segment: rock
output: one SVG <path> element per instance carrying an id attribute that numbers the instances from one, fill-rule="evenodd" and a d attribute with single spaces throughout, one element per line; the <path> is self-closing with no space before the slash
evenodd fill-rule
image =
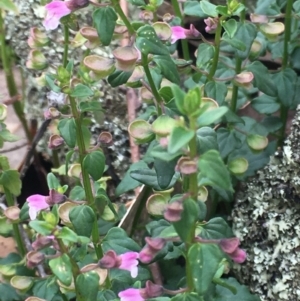
<path id="1" fill-rule="evenodd" d="M 263 301 L 269 301 L 300 300 L 300 173 L 300 105 L 292 122 L 291 132 L 288 137 L 282 150 L 278 151 L 271 158 L 269 164 L 254 177 L 243 184 L 237 195 L 235 205 L 232 213 L 233 229 L 235 234 L 241 241 L 241 246 L 248 252 L 247 260 L 244 264 L 235 267 L 235 274 L 239 281 L 250 286 L 251 291 L 259 295 Z"/>

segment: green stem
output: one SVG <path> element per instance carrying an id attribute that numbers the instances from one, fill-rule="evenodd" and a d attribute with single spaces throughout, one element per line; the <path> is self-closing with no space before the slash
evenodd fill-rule
<path id="1" fill-rule="evenodd" d="M 79 153 L 79 159 L 81 167 L 82 173 L 83 184 L 86 196 L 87 201 L 89 206 L 95 211 L 94 200 L 90 179 L 87 171 L 83 165 L 83 161 L 86 154 L 86 151 L 84 142 L 84 138 L 81 125 L 81 120 L 80 115 L 77 109 L 76 102 L 74 98 L 70 96 L 70 104 L 72 113 L 75 120 L 76 128 L 76 135 Z M 97 220 L 96 220 L 93 225 L 92 235 L 92 239 L 98 259 L 100 259 L 103 255 L 101 247 L 99 243 L 99 233 L 98 229 Z"/>
<path id="2" fill-rule="evenodd" d="M 136 32 L 135 31 L 133 27 L 129 21 L 127 17 L 124 13 L 122 9 L 118 0 L 113 0 L 112 3 L 114 8 L 124 23 L 126 27 L 127 28 L 130 35 L 132 35 Z"/>
<path id="3" fill-rule="evenodd" d="M 11 58 L 6 54 L 8 53 L 6 45 L 5 36 L 5 30 L 4 21 L 2 15 L 2 10 L 0 10 L 0 34 L 1 54 L 1 58 L 6 79 L 6 83 L 10 97 L 18 96 L 18 92 L 15 80 L 11 66 Z M 14 101 L 13 104 L 13 108 L 21 123 L 28 141 L 32 141 L 32 136 L 29 129 L 25 116 L 22 103 L 19 101 Z"/>
<path id="4" fill-rule="evenodd" d="M 147 55 L 142 54 L 142 64 L 148 81 L 151 88 L 151 91 L 155 98 L 157 105 L 156 107 L 157 109 L 158 116 L 162 115 L 162 111 L 161 106 L 163 103 L 163 101 L 160 95 L 159 94 L 152 77 L 148 64 L 149 64 L 148 62 Z"/>
<path id="5" fill-rule="evenodd" d="M 289 57 L 288 47 L 290 42 L 291 32 L 291 22 L 292 14 L 293 0 L 287 0 L 286 8 L 285 13 L 285 23 L 284 42 L 283 49 L 282 68 L 283 70 L 287 68 L 288 67 Z M 285 136 L 285 132 L 288 114 L 288 108 L 282 104 L 281 103 L 280 116 L 281 120 L 283 124 L 283 125 L 280 132 L 280 138 L 278 141 L 278 146 L 279 146 L 283 145 Z"/>
<path id="6" fill-rule="evenodd" d="M 181 11 L 179 4 L 177 0 L 171 0 L 172 6 L 174 10 L 175 14 L 179 19 L 180 17 L 181 22 L 181 26 L 183 26 L 183 21 L 184 17 Z M 183 49 L 183 55 L 185 60 L 190 60 L 189 49 L 187 40 L 183 39 L 181 41 L 182 51 Z"/>
<path id="7" fill-rule="evenodd" d="M 12 225 L 13 229 L 14 237 L 17 244 L 19 253 L 20 253 L 21 257 L 23 257 L 25 256 L 27 252 L 19 229 L 18 224 L 13 223 Z M 4 186 L 4 191 L 6 199 L 8 206 L 14 206 L 15 204 L 14 199 L 10 191 Z"/>
<path id="8" fill-rule="evenodd" d="M 222 28 L 222 16 L 219 20 L 216 31 L 215 38 L 215 50 L 213 59 L 213 63 L 208 76 L 207 81 L 212 81 L 213 79 L 213 77 L 217 69 L 219 57 L 220 49 L 221 36 Z"/>
<path id="9" fill-rule="evenodd" d="M 66 68 L 68 61 L 68 57 L 69 41 L 69 27 L 66 25 L 64 25 L 64 44 L 63 61 L 63 67 Z"/>
<path id="10" fill-rule="evenodd" d="M 234 113 L 236 111 L 238 95 L 239 86 L 235 85 L 234 84 L 232 92 L 231 109 Z M 238 74 L 241 72 L 242 66 L 242 59 L 238 57 L 236 59 L 235 69 L 235 73 Z M 245 17 L 246 17 L 245 13 L 245 9 L 241 12 L 240 17 L 240 22 L 245 22 Z M 245 5 L 245 0 L 244 0 L 240 2 Z"/>
<path id="11" fill-rule="evenodd" d="M 74 281 L 76 296 L 76 301 L 84 301 L 84 299 L 78 291 L 78 289 L 76 285 L 76 279 L 79 274 L 80 274 L 80 270 L 76 262 L 73 258 L 69 253 L 66 247 L 62 241 L 61 239 L 57 238 L 55 239 L 57 240 L 61 253 L 65 254 L 69 257 L 71 264 Z"/>

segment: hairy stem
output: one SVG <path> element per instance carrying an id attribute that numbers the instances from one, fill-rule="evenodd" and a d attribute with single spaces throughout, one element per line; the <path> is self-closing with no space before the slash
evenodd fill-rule
<path id="1" fill-rule="evenodd" d="M 288 49 L 289 44 L 291 35 L 291 20 L 292 14 L 293 0 L 287 0 L 286 8 L 285 13 L 285 25 L 284 40 L 283 53 L 282 64 L 282 68 L 283 70 L 288 67 L 289 56 Z M 288 109 L 285 105 L 281 104 L 280 115 L 281 120 L 283 124 L 283 125 L 280 132 L 280 138 L 278 141 L 278 146 L 282 146 L 284 142 L 286 125 L 288 117 Z"/>
<path id="2" fill-rule="evenodd" d="M 66 25 L 64 25 L 64 44 L 63 61 L 63 67 L 66 68 L 68 61 L 68 57 L 69 41 L 69 27 Z"/>
<path id="3" fill-rule="evenodd" d="M 233 87 L 232 94 L 231 105 L 231 109 L 234 113 L 236 111 L 238 95 L 239 86 L 235 85 Z M 237 74 L 239 74 L 241 71 L 242 63 L 242 59 L 238 57 L 236 57 L 235 72 Z M 243 22 L 245 21 L 245 9 L 241 12 L 240 17 L 240 21 Z M 245 5 L 245 0 L 244 0 L 240 2 Z"/>
<path id="4" fill-rule="evenodd" d="M 162 115 L 162 110 L 161 106 L 163 103 L 163 101 L 160 95 L 159 94 L 152 77 L 148 64 L 149 64 L 148 61 L 147 55 L 143 54 L 142 55 L 142 64 L 148 81 L 151 89 L 151 91 L 155 98 L 157 104 L 156 108 L 157 110 L 158 116 Z"/>
<path id="5" fill-rule="evenodd" d="M 80 115 L 77 109 L 76 102 L 74 98 L 70 96 L 70 103 L 73 116 L 75 120 L 76 126 L 76 137 L 78 146 L 79 154 L 79 159 L 81 167 L 82 173 L 83 184 L 86 196 L 87 201 L 90 207 L 95 211 L 94 200 L 89 174 L 83 166 L 83 161 L 86 154 L 86 151 L 84 142 L 84 138 L 81 125 L 81 120 Z M 98 229 L 97 220 L 96 220 L 93 225 L 92 235 L 92 239 L 98 259 L 100 259 L 103 255 L 101 247 L 99 243 L 99 233 Z"/>
<path id="6" fill-rule="evenodd" d="M 175 14 L 181 21 L 181 25 L 183 25 L 183 21 L 184 17 L 181 11 L 179 4 L 177 0 L 171 0 L 172 6 L 174 10 Z M 189 49 L 187 40 L 183 39 L 181 41 L 182 51 L 183 49 L 183 55 L 185 60 L 190 60 Z"/>
<path id="7" fill-rule="evenodd" d="M 18 224 L 12 223 L 14 237 L 18 247 L 18 251 L 23 258 L 26 254 L 27 253 L 24 242 L 23 241 Z M 14 206 L 15 204 L 14 199 L 10 191 L 4 186 L 4 191 L 6 199 L 8 206 Z"/>
<path id="8" fill-rule="evenodd" d="M 213 63 L 211 68 L 207 79 L 208 81 L 212 81 L 215 73 L 216 72 L 218 63 L 220 50 L 221 35 L 222 29 L 222 18 L 220 18 L 217 27 L 215 37 L 215 51 L 213 59 Z"/>
<path id="9" fill-rule="evenodd" d="M 6 46 L 5 35 L 5 30 L 4 21 L 2 16 L 2 12 L 0 9 L 0 34 L 1 54 L 1 58 L 6 79 L 6 84 L 8 89 L 9 95 L 11 98 L 18 95 L 18 92 L 15 80 L 11 66 L 11 57 L 7 56 L 8 50 Z M 19 101 L 14 101 L 13 103 L 13 107 L 15 112 L 19 119 L 25 132 L 26 137 L 29 142 L 32 140 L 32 136 L 27 123 L 23 109 L 23 104 Z"/>

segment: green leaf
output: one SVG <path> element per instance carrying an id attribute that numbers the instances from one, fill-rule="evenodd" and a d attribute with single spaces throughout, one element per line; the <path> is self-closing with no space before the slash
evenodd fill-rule
<path id="1" fill-rule="evenodd" d="M 198 126 L 201 127 L 206 126 L 212 124 L 217 121 L 225 114 L 228 112 L 228 107 L 224 106 L 222 106 L 212 110 L 206 111 L 200 115 L 200 116 L 197 120 Z"/>
<path id="2" fill-rule="evenodd" d="M 208 290 L 210 286 L 214 276 L 218 269 L 220 263 L 224 257 L 223 253 L 217 244 L 205 244 L 197 243 L 193 244 L 188 253 L 188 264 L 190 265 L 190 269 L 195 288 L 198 294 L 203 295 Z"/>
<path id="3" fill-rule="evenodd" d="M 57 190 L 60 186 L 59 180 L 56 177 L 53 173 L 49 173 L 47 176 L 47 183 L 48 187 L 51 191 L 51 189 Z"/>
<path id="4" fill-rule="evenodd" d="M 71 285 L 73 277 L 72 270 L 72 265 L 69 256 L 66 254 L 62 254 L 62 255 L 49 261 L 49 265 L 53 273 L 64 285 L 69 286 Z"/>
<path id="5" fill-rule="evenodd" d="M 280 105 L 276 100 L 276 98 L 269 96 L 265 94 L 263 94 L 253 99 L 251 102 L 252 107 L 258 112 L 262 114 L 272 114 L 279 110 L 280 109 Z"/>
<path id="6" fill-rule="evenodd" d="M 217 239 L 228 238 L 233 237 L 233 233 L 231 229 L 227 223 L 223 218 L 219 217 L 216 217 L 209 220 L 210 221 L 203 225 L 199 225 L 197 228 L 201 229 L 200 230 L 199 236 L 205 239 Z"/>
<path id="7" fill-rule="evenodd" d="M 76 150 L 71 150 L 69 151 L 68 151 L 66 155 L 66 159 L 64 160 L 66 160 L 65 167 L 65 174 L 69 173 L 68 172 L 68 167 L 70 160 L 73 155 L 75 151 Z"/>
<path id="8" fill-rule="evenodd" d="M 78 291 L 78 297 L 79 299 L 81 295 L 82 300 L 89 301 L 94 301 L 96 300 L 99 288 L 99 275 L 95 271 L 91 271 L 89 272 L 83 273 L 78 275 L 76 279 L 76 287 Z"/>
<path id="9" fill-rule="evenodd" d="M 200 299 L 199 295 L 195 293 L 181 293 L 183 294 L 178 294 L 172 298 L 171 297 L 171 301 L 204 301 L 204 299 L 202 298 Z"/>
<path id="10" fill-rule="evenodd" d="M 129 2 L 130 3 L 136 6 L 145 6 L 146 4 L 144 0 L 128 0 Z"/>
<path id="11" fill-rule="evenodd" d="M 76 242 L 78 241 L 78 237 L 76 233 L 72 230 L 67 227 L 63 227 L 59 232 L 59 234 L 55 236 L 58 238 L 60 238 L 64 240 L 72 242 Z"/>
<path id="12" fill-rule="evenodd" d="M 48 300 L 52 300 L 54 296 L 58 294 L 59 290 L 59 287 L 56 281 L 57 280 L 55 276 L 49 276 L 49 277 L 35 281 L 35 282 L 32 289 L 33 293 L 34 296 L 43 299 Z"/>
<path id="13" fill-rule="evenodd" d="M 70 148 L 74 148 L 76 144 L 76 126 L 74 118 L 66 118 L 61 120 L 60 120 L 58 124 L 58 129 L 60 133 L 61 137 L 62 136 L 66 143 Z"/>
<path id="14" fill-rule="evenodd" d="M 0 132 L 0 137 L 5 141 L 10 142 L 14 142 L 20 140 L 20 137 L 17 136 L 11 133 L 6 129 L 2 129 Z"/>
<path id="15" fill-rule="evenodd" d="M 199 1 L 188 1 L 184 2 L 184 13 L 185 15 L 194 16 L 202 18 L 208 17 L 207 16 L 203 11 L 200 6 Z"/>
<path id="16" fill-rule="evenodd" d="M 249 22 L 238 22 L 237 25 L 238 28 L 236 34 L 234 38 L 238 40 L 242 41 L 245 46 L 245 49 L 239 49 L 237 48 L 236 54 L 239 58 L 244 59 L 248 57 L 250 50 L 254 40 L 255 39 L 257 34 L 257 30 L 255 25 Z"/>
<path id="17" fill-rule="evenodd" d="M 196 64 L 198 68 L 207 68 L 213 57 L 215 52 L 215 47 L 209 44 L 203 43 L 201 43 L 198 47 L 197 53 L 197 57 Z"/>
<path id="18" fill-rule="evenodd" d="M 169 52 L 165 45 L 159 40 L 154 29 L 151 25 L 144 25 L 138 29 L 137 34 L 136 44 L 139 50 L 145 55 L 151 54 L 160 55 L 164 55 L 169 56 Z"/>
<path id="19" fill-rule="evenodd" d="M 230 175 L 223 161 L 220 156 L 220 153 L 215 150 L 209 150 L 200 157 L 198 164 L 201 174 L 201 178 L 205 178 L 209 180 L 211 186 L 214 186 L 222 188 L 226 190 L 233 191 Z"/>
<path id="20" fill-rule="evenodd" d="M 119 196 L 124 193 L 130 190 L 132 190 L 136 188 L 142 184 L 140 182 L 135 180 L 130 176 L 130 172 L 133 170 L 135 170 L 141 168 L 145 168 L 148 166 L 147 165 L 144 161 L 140 161 L 132 164 L 131 165 L 129 169 L 123 177 L 121 181 L 117 187 L 115 192 L 116 196 Z"/>
<path id="21" fill-rule="evenodd" d="M 217 139 L 221 156 L 223 158 L 225 158 L 233 151 L 240 148 L 242 146 L 242 142 L 241 141 L 237 136 L 235 131 L 226 129 L 227 128 L 221 128 L 217 130 Z"/>
<path id="22" fill-rule="evenodd" d="M 70 96 L 72 97 L 83 98 L 88 97 L 93 95 L 94 93 L 89 87 L 80 83 L 79 82 L 71 91 L 71 92 Z"/>
<path id="23" fill-rule="evenodd" d="M 110 6 L 106 6 L 95 10 L 93 13 L 93 19 L 94 25 L 96 29 L 100 40 L 104 46 L 108 46 L 111 42 L 115 27 L 118 17 L 114 9 Z"/>
<path id="24" fill-rule="evenodd" d="M 120 228 L 114 228 L 110 229 L 105 237 L 102 242 L 103 247 L 103 251 L 106 252 L 109 250 L 113 250 L 118 254 L 123 254 L 130 251 L 139 252 L 141 248 L 140 247 L 135 241 L 128 237 L 127 233 L 122 229 Z"/>
<path id="25" fill-rule="evenodd" d="M 230 38 L 233 38 L 238 28 L 238 24 L 235 19 L 230 19 L 228 20 L 222 24 L 223 27 Z"/>
<path id="26" fill-rule="evenodd" d="M 85 191 L 83 187 L 79 186 L 75 186 L 70 192 L 69 197 L 72 201 L 80 201 L 84 200 L 86 196 L 85 195 Z"/>
<path id="27" fill-rule="evenodd" d="M 1 170 L 4 170 L 5 171 L 10 169 L 10 167 L 8 159 L 6 156 L 0 155 L 0 166 Z"/>
<path id="28" fill-rule="evenodd" d="M 165 77 L 167 79 L 174 83 L 179 84 L 180 82 L 179 73 L 178 73 L 176 65 L 169 55 L 154 55 L 153 57 L 153 61 L 158 65 L 161 71 L 161 72 Z"/>
<path id="29" fill-rule="evenodd" d="M 163 190 L 168 188 L 173 177 L 175 172 L 175 167 L 177 163 L 177 159 L 175 159 L 171 161 L 165 161 L 156 158 L 154 161 L 154 166 L 156 173 L 157 177 L 157 181 L 160 188 L 163 189 Z"/>
<path id="30" fill-rule="evenodd" d="M 16 170 L 5 170 L 7 171 L 2 171 L 2 173 L 0 175 L 0 185 L 2 185 L 12 194 L 16 196 L 20 195 L 21 192 L 22 182 L 21 183 L 19 172 Z"/>
<path id="31" fill-rule="evenodd" d="M 171 154 L 173 154 L 179 151 L 183 148 L 186 148 L 188 144 L 192 139 L 195 135 L 195 132 L 186 128 L 180 127 L 176 127 L 172 130 L 168 144 L 168 152 Z"/>
<path id="32" fill-rule="evenodd" d="M 171 85 L 172 92 L 174 96 L 177 109 L 183 114 L 185 114 L 184 100 L 186 95 L 186 94 L 179 86 L 172 84 L 174 85 Z"/>
<path id="33" fill-rule="evenodd" d="M 131 76 L 133 72 L 134 71 L 130 71 L 128 72 L 119 70 L 115 70 L 113 73 L 108 76 L 108 83 L 113 87 L 117 87 L 123 84 L 127 83 L 128 80 Z"/>
<path id="34" fill-rule="evenodd" d="M 254 80 L 253 82 L 255 87 L 256 87 L 262 92 L 268 95 L 273 97 L 277 97 L 277 88 L 270 76 L 268 69 L 261 62 L 257 61 L 255 61 L 246 67 L 247 71 L 251 71 L 254 75 Z"/>
<path id="35" fill-rule="evenodd" d="M 226 6 L 219 5 L 216 7 L 216 11 L 219 12 L 217 13 L 223 15 L 221 16 L 230 17 L 231 15 L 229 11 L 228 13 L 228 7 Z"/>
<path id="36" fill-rule="evenodd" d="M 267 129 L 269 133 L 273 133 L 280 129 L 281 128 L 283 124 L 280 118 L 281 117 L 273 116 L 266 116 L 261 122 L 262 125 Z"/>
<path id="37" fill-rule="evenodd" d="M 66 70 L 70 73 L 68 74 L 72 74 L 74 66 L 74 59 L 70 59 L 68 62 L 67 67 L 66 65 Z"/>
<path id="38" fill-rule="evenodd" d="M 218 13 L 216 9 L 217 7 L 217 6 L 207 1 L 200 1 L 200 6 L 203 12 L 207 15 L 211 17 L 218 17 Z"/>
<path id="39" fill-rule="evenodd" d="M 182 241 L 186 241 L 190 236 L 192 232 L 193 230 L 194 232 L 195 223 L 198 219 L 199 211 L 199 207 L 197 203 L 191 198 L 188 198 L 183 201 L 183 211 L 182 211 L 180 220 L 176 222 L 172 223 L 175 229 Z"/>
<path id="40" fill-rule="evenodd" d="M 16 291 L 11 285 L 4 283 L 0 283 L 0 289 L 1 301 L 18 301 L 23 300 L 21 296 L 18 295 Z M 0 6 L 1 8 L 1 3 Z"/>
<path id="41" fill-rule="evenodd" d="M 231 286 L 235 287 L 236 291 L 237 289 L 237 294 L 234 295 L 231 291 L 224 287 L 219 285 L 216 286 L 216 292 L 214 297 L 214 301 L 260 301 L 261 299 L 257 296 L 254 295 L 250 293 L 249 289 L 244 285 L 239 284 L 237 280 L 231 277 L 227 279 L 222 279 L 224 282 Z"/>
<path id="42" fill-rule="evenodd" d="M 227 88 L 226 84 L 218 82 L 210 81 L 209 82 L 205 84 L 205 92 L 207 96 L 208 97 L 213 99 L 217 101 L 219 105 L 222 105 L 224 103 L 226 95 L 227 95 Z"/>
<path id="43" fill-rule="evenodd" d="M 51 90 L 57 93 L 60 93 L 61 91 L 60 87 L 56 85 L 55 84 L 55 78 L 52 76 L 54 75 L 46 74 L 45 77 L 46 82 L 48 86 L 50 89 Z"/>
<path id="44" fill-rule="evenodd" d="M 198 152 L 200 155 L 204 153 L 209 150 L 213 149 L 218 150 L 217 136 L 216 131 L 209 127 L 203 127 L 199 129 L 198 129 L 196 133 L 197 136 Z"/>
<path id="45" fill-rule="evenodd" d="M 77 206 L 72 208 L 69 213 L 69 217 L 72 224 L 77 235 L 82 236 L 90 237 L 92 231 L 93 225 L 96 220 L 96 217 L 94 212 L 92 208 L 88 206 L 82 205 L 81 206 Z"/>
<path id="46" fill-rule="evenodd" d="M 6 10 L 14 13 L 18 15 L 19 13 L 18 7 L 10 0 L 1 0 L 0 3 L 0 10 Z"/>
<path id="47" fill-rule="evenodd" d="M 93 179 L 95 181 L 99 180 L 102 176 L 105 168 L 105 157 L 102 151 L 93 151 L 93 152 L 86 155 L 83 161 L 83 168 L 86 169 Z"/>
<path id="48" fill-rule="evenodd" d="M 228 43 L 231 46 L 237 50 L 241 51 L 242 52 L 246 51 L 246 45 L 240 40 L 234 37 L 235 38 L 229 38 L 226 32 L 225 32 L 222 37 L 222 41 L 224 41 Z"/>
<path id="49" fill-rule="evenodd" d="M 148 168 L 146 169 L 133 170 L 130 172 L 130 176 L 134 179 L 154 189 L 155 190 L 160 191 L 168 189 L 174 185 L 177 179 L 178 175 L 178 173 L 175 173 L 168 187 L 163 189 L 159 186 L 156 172 L 155 171 Z"/>
<path id="50" fill-rule="evenodd" d="M 54 228 L 55 227 L 47 222 L 47 221 L 34 220 L 29 222 L 29 226 L 36 231 L 36 232 L 46 236 L 49 235 L 50 235 Z"/>
<path id="51" fill-rule="evenodd" d="M 287 68 L 277 73 L 273 74 L 273 78 L 278 90 L 278 96 L 280 101 L 284 106 L 288 108 L 292 108 L 294 104 L 295 90 L 296 83 L 297 79 L 297 75 L 295 71 L 291 68 Z"/>

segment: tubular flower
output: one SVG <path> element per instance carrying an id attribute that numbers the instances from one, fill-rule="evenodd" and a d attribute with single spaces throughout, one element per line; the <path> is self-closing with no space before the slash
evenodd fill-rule
<path id="1" fill-rule="evenodd" d="M 113 268 L 117 268 L 129 271 L 131 274 L 131 278 L 136 278 L 138 273 L 138 263 L 139 253 L 135 252 L 129 252 L 119 255 L 118 255 L 112 249 L 105 253 L 105 254 L 99 262 L 99 266 L 106 269 Z"/>
<path id="2" fill-rule="evenodd" d="M 159 251 L 163 249 L 166 243 L 166 241 L 162 238 L 155 238 L 147 237 L 145 238 L 146 244 L 139 254 L 140 261 L 147 264 L 148 263 L 150 263 L 159 252 Z"/>
<path id="3" fill-rule="evenodd" d="M 47 31 L 48 30 L 53 30 L 57 28 L 59 24 L 60 19 L 65 16 L 71 13 L 71 10 L 67 7 L 66 2 L 62 1 L 52 1 L 52 2 L 46 5 L 45 7 L 47 11 L 47 14 L 43 24 Z"/>
<path id="4" fill-rule="evenodd" d="M 199 31 L 191 24 L 190 27 L 190 29 L 186 29 L 180 26 L 175 26 L 171 27 L 172 31 L 171 42 L 171 44 L 174 44 L 177 40 L 181 39 L 185 39 L 189 38 L 192 39 L 199 38 L 201 35 Z"/>
<path id="5" fill-rule="evenodd" d="M 220 248 L 235 262 L 238 263 L 243 263 L 246 259 L 247 255 L 245 251 L 244 250 L 239 248 L 239 246 L 240 242 L 238 238 L 234 237 L 234 238 L 225 239 L 221 239 L 219 243 Z"/>

